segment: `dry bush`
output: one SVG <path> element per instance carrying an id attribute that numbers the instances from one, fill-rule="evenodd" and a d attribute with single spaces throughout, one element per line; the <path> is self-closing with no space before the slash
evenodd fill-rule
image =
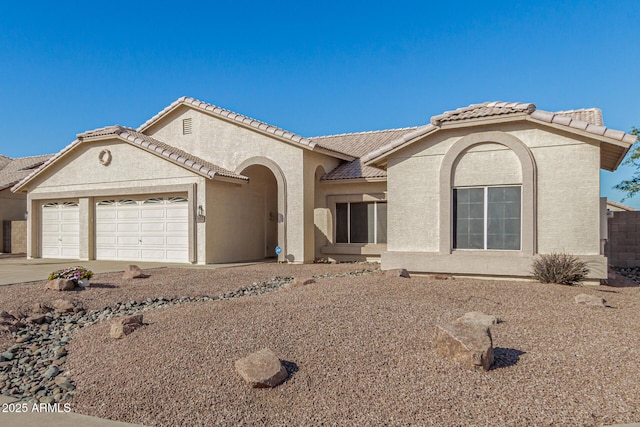
<path id="1" fill-rule="evenodd" d="M 589 270 L 585 262 L 572 255 L 564 253 L 551 253 L 537 256 L 532 265 L 532 273 L 535 278 L 543 283 L 554 283 L 566 285 L 576 285 L 587 277 Z"/>

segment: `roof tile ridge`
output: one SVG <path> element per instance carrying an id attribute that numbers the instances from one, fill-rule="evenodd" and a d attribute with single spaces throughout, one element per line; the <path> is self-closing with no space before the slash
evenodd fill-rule
<path id="1" fill-rule="evenodd" d="M 314 144 L 309 139 L 281 127 L 273 125 L 261 120 L 242 114 L 236 112 L 226 108 L 202 101 L 192 97 L 183 97 L 182 103 L 189 104 L 193 106 L 218 115 L 225 117 L 229 119 L 266 132 L 271 133 L 277 136 L 297 142 L 313 148 Z"/>
<path id="2" fill-rule="evenodd" d="M 322 135 L 310 137 L 306 138 L 312 140 L 312 139 L 329 138 L 340 137 L 354 135 L 372 134 L 377 133 L 396 131 L 409 130 L 417 129 L 420 126 L 407 126 L 409 127 L 394 128 L 375 130 L 370 131 L 350 132 L 342 133 L 338 134 Z"/>

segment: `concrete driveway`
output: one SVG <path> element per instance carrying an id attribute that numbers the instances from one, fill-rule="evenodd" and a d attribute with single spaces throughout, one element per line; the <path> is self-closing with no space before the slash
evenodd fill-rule
<path id="1" fill-rule="evenodd" d="M 196 265 L 181 263 L 143 262 L 119 261 L 99 261 L 95 260 L 87 261 L 82 261 L 66 259 L 28 259 L 23 255 L 19 256 L 2 254 L 0 257 L 0 286 L 18 283 L 47 280 L 48 276 L 51 272 L 65 268 L 80 265 L 96 273 L 116 272 L 123 271 L 129 264 L 136 264 L 142 269 L 170 267 L 189 268 L 198 268 L 213 269 L 240 266 L 268 262 L 275 262 L 272 260 L 263 260 L 252 262 L 221 264 Z"/>
<path id="2" fill-rule="evenodd" d="M 53 271 L 69 267 L 80 265 L 87 268 L 95 273 L 100 273 L 122 271 L 133 262 L 121 261 L 86 261 L 55 259 L 28 259 L 23 256 L 18 257 L 14 256 L 6 256 L 0 256 L 0 285 L 46 280 L 49 274 Z M 179 266 L 184 267 L 186 264 L 146 263 L 135 263 L 142 269 L 172 266 Z"/>

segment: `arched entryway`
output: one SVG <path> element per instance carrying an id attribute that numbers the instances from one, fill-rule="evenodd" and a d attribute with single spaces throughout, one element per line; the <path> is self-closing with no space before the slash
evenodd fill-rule
<path id="1" fill-rule="evenodd" d="M 283 174 L 279 167 L 269 159 L 261 158 L 253 158 L 245 161 L 237 168 L 237 172 L 249 178 L 249 182 L 243 190 L 246 194 L 247 202 L 247 215 L 244 234 L 248 252 L 255 254 L 255 259 L 266 258 L 276 258 L 280 261 L 284 261 L 286 256 L 286 244 L 285 225 L 286 215 L 285 210 L 286 206 L 285 201 L 286 188 Z M 278 246 L 280 249 L 279 254 L 275 251 Z"/>

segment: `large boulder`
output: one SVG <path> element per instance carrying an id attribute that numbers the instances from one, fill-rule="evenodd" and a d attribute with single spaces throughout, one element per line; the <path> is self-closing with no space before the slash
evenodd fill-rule
<path id="1" fill-rule="evenodd" d="M 67 291 L 72 290 L 77 286 L 72 280 L 68 279 L 55 279 L 48 282 L 45 289 L 49 289 L 59 291 Z"/>
<path id="2" fill-rule="evenodd" d="M 604 298 L 593 295 L 587 294 L 580 294 L 575 296 L 574 301 L 578 304 L 583 304 L 588 306 L 601 307 L 606 307 L 606 301 Z"/>
<path id="3" fill-rule="evenodd" d="M 236 371 L 243 379 L 248 384 L 252 387 L 257 388 L 275 387 L 285 381 L 288 376 L 287 371 L 273 351 L 267 348 L 265 348 L 235 362 L 235 367 Z"/>
<path id="4" fill-rule="evenodd" d="M 476 323 L 488 327 L 501 323 L 501 319 L 493 315 L 488 315 L 481 312 L 467 312 L 457 320 L 457 322 Z"/>
<path id="5" fill-rule="evenodd" d="M 119 339 L 125 336 L 130 334 L 137 329 L 144 325 L 143 320 L 143 316 L 144 315 L 140 314 L 119 318 L 113 321 L 111 325 L 110 334 L 111 339 Z"/>
<path id="6" fill-rule="evenodd" d="M 146 278 L 150 276 L 148 275 L 143 273 L 141 269 L 136 265 L 128 265 L 124 271 L 122 278 L 124 280 L 134 279 L 139 278 Z"/>
<path id="7" fill-rule="evenodd" d="M 74 311 L 75 307 L 72 301 L 65 299 L 58 299 L 54 301 L 53 301 L 52 305 L 56 312 L 61 313 L 69 313 Z"/>
<path id="8" fill-rule="evenodd" d="M 444 357 L 458 362 L 467 367 L 477 369 L 489 370 L 493 362 L 493 347 L 491 334 L 488 327 L 478 323 L 460 321 L 456 321 L 446 325 L 436 327 L 433 343 L 436 352 Z"/>

